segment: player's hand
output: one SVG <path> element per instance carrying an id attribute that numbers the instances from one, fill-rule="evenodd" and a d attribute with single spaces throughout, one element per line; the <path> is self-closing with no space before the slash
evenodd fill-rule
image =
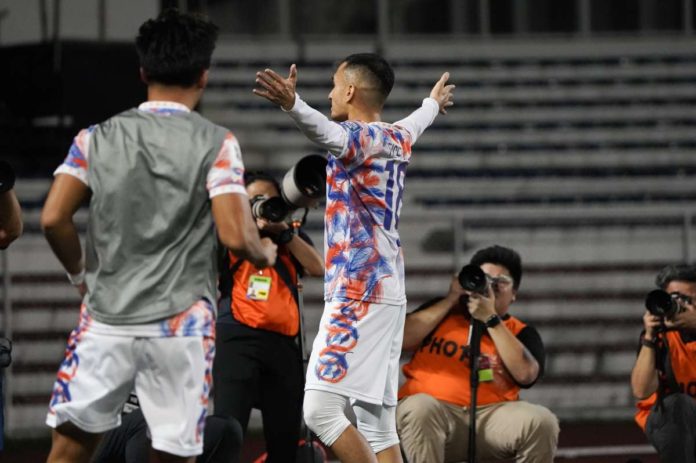
<path id="1" fill-rule="evenodd" d="M 436 100 L 440 108 L 439 112 L 442 114 L 447 114 L 446 108 L 453 105 L 453 90 L 456 86 L 453 84 L 446 85 L 450 76 L 448 72 L 445 72 L 431 90 L 430 97 Z"/>
<path id="2" fill-rule="evenodd" d="M 295 99 L 297 75 L 297 69 L 295 64 L 292 64 L 287 78 L 282 77 L 270 68 L 256 73 L 256 84 L 262 87 L 253 89 L 253 93 L 259 96 L 263 97 L 280 106 L 287 111 L 291 110 L 295 103 Z"/>
<path id="3" fill-rule="evenodd" d="M 468 309 L 471 316 L 475 319 L 485 323 L 491 316 L 496 314 L 495 307 L 495 295 L 489 283 L 487 289 L 487 293 L 486 295 L 470 292 L 468 300 Z"/>
<path id="4" fill-rule="evenodd" d="M 651 341 L 655 339 L 656 330 L 660 327 L 661 323 L 660 317 L 653 315 L 648 311 L 646 310 L 643 318 L 644 328 L 645 332 L 644 337 L 646 340 Z"/>
<path id="5" fill-rule="evenodd" d="M 266 237 L 261 239 L 262 248 L 268 264 L 268 267 L 274 266 L 276 261 L 277 255 L 277 246 L 270 238 Z"/>

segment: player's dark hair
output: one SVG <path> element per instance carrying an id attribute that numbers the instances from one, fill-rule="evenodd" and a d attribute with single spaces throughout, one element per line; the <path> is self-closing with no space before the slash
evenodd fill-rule
<path id="1" fill-rule="evenodd" d="M 475 253 L 471 259 L 470 264 L 480 266 L 486 263 L 499 265 L 505 267 L 513 278 L 514 282 L 513 286 L 516 291 L 519 288 L 522 276 L 522 263 L 520 255 L 512 249 L 497 245 L 482 249 Z"/>
<path id="2" fill-rule="evenodd" d="M 378 55 L 373 53 L 360 53 L 353 54 L 345 58 L 341 63 L 345 63 L 347 68 L 352 68 L 356 67 L 363 68 L 374 81 L 382 98 L 382 103 L 386 100 L 393 87 L 395 79 L 393 69 L 385 59 Z"/>
<path id="3" fill-rule="evenodd" d="M 244 177 L 245 185 L 248 186 L 257 181 L 266 181 L 272 184 L 276 189 L 279 194 L 281 193 L 281 187 L 278 181 L 271 175 L 264 171 L 256 170 L 258 171 L 245 171 Z"/>
<path id="4" fill-rule="evenodd" d="M 683 265 L 670 265 L 666 266 L 660 270 L 656 277 L 655 282 L 658 287 L 664 290 L 672 281 L 685 281 L 687 282 L 696 283 L 696 267 L 682 264 Z"/>
<path id="5" fill-rule="evenodd" d="M 204 71 L 210 67 L 211 59 L 218 33 L 218 28 L 206 18 L 197 14 L 184 14 L 175 9 L 166 9 L 155 19 L 150 19 L 141 25 L 136 41 L 136 48 L 146 79 L 150 82 L 186 87 L 194 85 Z"/>

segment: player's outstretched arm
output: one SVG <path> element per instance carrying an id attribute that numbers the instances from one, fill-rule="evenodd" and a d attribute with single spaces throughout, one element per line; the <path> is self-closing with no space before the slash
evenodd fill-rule
<path id="1" fill-rule="evenodd" d="M 406 118 L 394 123 L 408 130 L 411 135 L 411 144 L 415 143 L 417 139 L 421 136 L 425 129 L 431 125 L 438 113 L 444 114 L 448 113 L 445 109 L 453 105 L 453 92 L 455 85 L 446 83 L 449 79 L 449 73 L 445 72 L 433 87 L 428 98 L 424 99 L 422 106 Z"/>
<path id="2" fill-rule="evenodd" d="M 288 77 L 284 78 L 271 69 L 267 69 L 256 73 L 256 84 L 260 87 L 253 90 L 254 94 L 262 97 L 281 107 L 295 122 L 298 127 L 310 140 L 338 156 L 342 154 L 347 144 L 348 138 L 347 132 L 338 124 L 332 121 L 303 101 L 296 92 L 297 72 L 296 64 L 290 66 Z"/>
<path id="3" fill-rule="evenodd" d="M 250 209 L 248 196 L 236 193 L 215 195 L 211 200 L 212 212 L 220 241 L 237 256 L 247 260 L 259 268 L 263 268 L 274 265 L 277 255 L 277 246 L 268 238 L 261 239 Z"/>

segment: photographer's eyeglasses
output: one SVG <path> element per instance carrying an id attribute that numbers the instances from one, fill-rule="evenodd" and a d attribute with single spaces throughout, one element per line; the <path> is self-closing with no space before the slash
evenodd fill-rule
<path id="1" fill-rule="evenodd" d="M 672 292 L 674 293 L 670 293 L 671 298 L 683 304 L 692 304 L 692 299 L 690 296 L 677 292 Z"/>
<path id="2" fill-rule="evenodd" d="M 500 275 L 496 277 L 486 274 L 486 278 L 488 283 L 493 287 L 498 289 L 503 290 L 507 289 L 512 286 L 513 282 L 512 278 L 506 275 Z"/>

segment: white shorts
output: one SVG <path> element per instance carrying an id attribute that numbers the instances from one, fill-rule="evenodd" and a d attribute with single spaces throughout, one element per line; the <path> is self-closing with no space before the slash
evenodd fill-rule
<path id="1" fill-rule="evenodd" d="M 373 404 L 392 406 L 397 405 L 398 374 L 406 309 L 406 305 L 373 304 L 357 301 L 327 302 L 322 316 L 318 333 L 315 339 L 307 370 L 305 390 L 320 390 L 338 393 L 350 398 Z"/>
<path id="2" fill-rule="evenodd" d="M 100 433 L 119 426 L 121 422 L 121 411 L 131 392 L 137 395 L 151 434 L 153 448 L 175 455 L 186 457 L 202 454 L 203 431 L 212 376 L 211 370 L 214 353 L 214 336 L 139 337 L 96 333 L 90 330 L 90 320 L 83 315 L 80 326 L 71 334 L 64 359 L 59 369 L 53 391 L 46 423 L 54 428 L 69 420 L 85 432 Z"/>

